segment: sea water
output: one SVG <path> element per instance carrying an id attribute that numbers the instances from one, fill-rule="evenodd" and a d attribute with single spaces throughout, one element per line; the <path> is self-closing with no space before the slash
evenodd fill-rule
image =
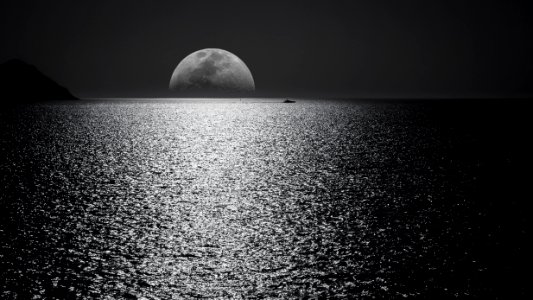
<path id="1" fill-rule="evenodd" d="M 520 295 L 526 290 L 517 279 L 524 253 L 520 243 L 525 236 L 523 206 L 504 197 L 515 181 L 501 177 L 499 172 L 515 170 L 514 149 L 492 143 L 491 137 L 504 138 L 504 132 L 491 132 L 475 118 L 457 120 L 450 105 L 361 103 L 301 100 L 287 105 L 278 100 L 218 100 L 198 101 L 156 100 L 91 101 L 15 106 L 1 112 L 1 144 L 0 299 L 72 299 L 319 298 L 481 297 L 508 293 Z"/>

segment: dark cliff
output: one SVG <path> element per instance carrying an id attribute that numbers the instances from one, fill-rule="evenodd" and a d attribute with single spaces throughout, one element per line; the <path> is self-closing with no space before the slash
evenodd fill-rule
<path id="1" fill-rule="evenodd" d="M 77 99 L 64 87 L 60 85 L 42 73 L 34 66 L 17 59 L 13 59 L 1 64 L 0 65 L 0 99 L 4 102 L 35 102 L 61 100 L 73 100 Z"/>

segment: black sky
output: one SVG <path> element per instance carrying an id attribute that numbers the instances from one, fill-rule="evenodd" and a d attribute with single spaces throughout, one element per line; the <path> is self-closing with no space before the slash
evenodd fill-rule
<path id="1" fill-rule="evenodd" d="M 0 61 L 16 57 L 31 63 L 81 97 L 149 97 L 170 96 L 167 88 L 173 69 L 188 53 L 204 48 L 221 48 L 236 54 L 248 65 L 255 79 L 258 96 L 373 97 L 512 97 L 533 95 L 533 11 L 527 1 L 472 1 L 464 0 L 428 1 L 381 1 L 377 0 L 325 1 L 144 1 L 61 1 L 0 1 L 1 42 Z"/>

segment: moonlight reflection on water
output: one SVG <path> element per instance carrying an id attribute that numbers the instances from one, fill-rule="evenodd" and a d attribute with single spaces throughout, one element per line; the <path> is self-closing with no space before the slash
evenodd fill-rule
<path id="1" fill-rule="evenodd" d="M 467 193 L 477 161 L 449 159 L 452 147 L 468 142 L 450 131 L 432 126 L 424 110 L 416 106 L 358 105 L 343 103 L 300 102 L 293 105 L 269 103 L 144 102 L 124 101 L 19 107 L 2 125 L 2 146 L 5 151 L 2 198 L 5 209 L 0 236 L 3 298 L 48 297 L 143 298 L 154 299 L 264 297 L 270 298 L 319 297 L 389 297 L 438 295 L 443 296 L 482 294 L 488 292 L 482 283 L 471 279 L 486 274 L 487 262 L 479 258 L 477 246 L 464 242 L 486 229 L 475 226 L 477 210 Z"/>

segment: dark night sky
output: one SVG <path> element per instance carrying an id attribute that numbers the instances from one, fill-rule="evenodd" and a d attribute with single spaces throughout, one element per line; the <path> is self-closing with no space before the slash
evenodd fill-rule
<path id="1" fill-rule="evenodd" d="M 533 12 L 526 1 L 471 1 L 465 0 L 427 1 L 303 1 L 144 1 L 0 1 L 0 33 L 1 37 L 0 62 L 16 56 L 34 65 L 81 97 L 148 97 L 169 96 L 168 83 L 174 68 L 188 53 L 204 48 L 221 48 L 236 54 L 248 65 L 255 79 L 258 95 L 282 96 L 379 97 L 446 97 L 533 96 Z"/>

